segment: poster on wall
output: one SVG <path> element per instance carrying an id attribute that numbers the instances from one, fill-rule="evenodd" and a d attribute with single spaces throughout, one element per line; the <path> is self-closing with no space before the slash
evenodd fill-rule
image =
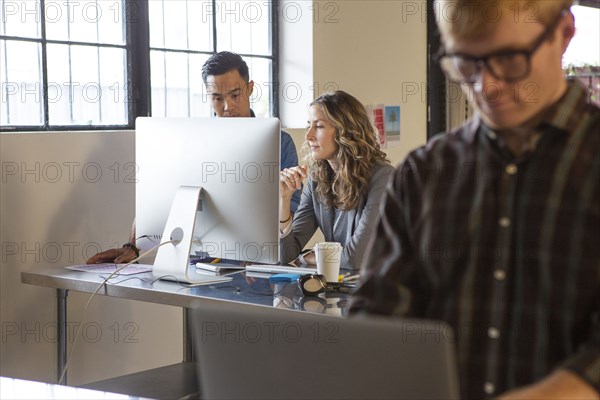
<path id="1" fill-rule="evenodd" d="M 385 130 L 385 139 L 387 147 L 395 147 L 399 146 L 400 142 L 400 105 L 393 105 L 391 106 L 385 106 L 385 124 L 384 122 Z"/>
<path id="2" fill-rule="evenodd" d="M 384 114 L 384 108 L 385 108 L 383 104 L 378 104 L 374 105 L 370 104 L 365 107 L 369 115 L 377 132 L 378 136 L 378 142 L 381 149 L 386 149 L 385 121 Z"/>

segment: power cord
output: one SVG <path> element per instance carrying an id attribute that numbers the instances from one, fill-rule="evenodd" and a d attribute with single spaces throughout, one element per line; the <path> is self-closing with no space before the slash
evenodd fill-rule
<path id="1" fill-rule="evenodd" d="M 145 252 L 134 259 L 118 268 L 102 281 L 100 284 L 92 294 L 88 300 L 84 308 L 82 317 L 80 319 L 71 350 L 68 355 L 67 360 L 57 384 L 61 384 L 63 380 L 69 365 L 71 357 L 75 350 L 79 337 L 81 328 L 91 301 L 98 292 L 111 278 L 117 274 L 122 270 L 133 263 L 137 261 L 141 258 L 145 256 L 152 251 L 164 245 L 172 243 L 176 243 L 180 242 L 175 240 L 171 240 L 158 244 Z"/>

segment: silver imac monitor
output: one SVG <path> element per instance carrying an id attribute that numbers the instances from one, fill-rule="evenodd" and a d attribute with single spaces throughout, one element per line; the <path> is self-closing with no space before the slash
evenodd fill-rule
<path id="1" fill-rule="evenodd" d="M 135 147 L 136 155 L 136 234 L 140 248 L 148 249 L 162 241 L 169 240 L 174 227 L 183 227 L 186 235 L 191 235 L 191 247 L 184 249 L 187 265 L 187 255 L 274 264 L 279 262 L 279 233 L 278 212 L 280 156 L 280 121 L 275 118 L 167 118 L 141 117 L 136 119 Z M 155 268 L 160 256 L 173 251 L 181 256 L 182 248 L 170 244 L 159 247 Z M 190 198 L 189 189 L 198 188 L 199 199 Z M 191 221 L 190 212 L 186 211 L 186 203 L 194 202 Z M 189 222 L 194 232 L 184 228 Z M 177 192 L 184 200 L 175 200 Z M 171 227 L 166 223 L 171 213 Z"/>

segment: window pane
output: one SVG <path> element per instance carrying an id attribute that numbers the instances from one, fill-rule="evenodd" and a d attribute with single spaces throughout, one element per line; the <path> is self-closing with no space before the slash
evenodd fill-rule
<path id="1" fill-rule="evenodd" d="M 125 22 L 124 17 L 125 13 L 124 4 L 124 0 L 96 0 L 100 13 L 97 19 L 98 19 L 99 42 L 105 44 L 125 44 Z M 128 9 L 127 13 L 132 19 L 139 18 L 136 14 L 133 8 L 130 12 Z"/>
<path id="2" fill-rule="evenodd" d="M 112 125 L 127 124 L 127 105 L 125 95 L 125 50 L 116 48 L 104 48 L 84 46 L 49 44 L 47 48 L 48 72 L 48 88 L 50 125 Z"/>
<path id="3" fill-rule="evenodd" d="M 166 111 L 165 106 L 166 102 L 165 95 L 166 97 L 165 66 L 165 53 L 162 51 L 150 51 L 151 75 L 151 98 L 152 108 L 151 115 L 155 117 L 162 117 L 166 116 Z"/>
<path id="4" fill-rule="evenodd" d="M 58 2 L 47 2 L 44 9 L 46 13 L 46 33 L 47 39 L 110 44 L 124 44 L 123 0 L 66 0 Z"/>
<path id="5" fill-rule="evenodd" d="M 211 116 L 211 111 L 212 111 L 210 103 L 206 97 L 204 89 L 201 73 L 202 66 L 209 56 L 205 55 L 190 55 L 190 97 L 191 95 L 190 103 L 191 109 L 190 116 L 195 117 L 206 117 Z"/>
<path id="6" fill-rule="evenodd" d="M 40 1 L 14 1 L 0 0 L 1 19 L 0 32 L 3 35 L 24 37 L 31 38 L 41 38 L 40 11 Z"/>
<path id="7" fill-rule="evenodd" d="M 245 0 L 241 1 L 225 2 L 223 1 L 217 2 L 217 31 L 218 51 L 227 50 L 244 54 L 271 55 L 269 34 L 270 18 L 269 2 L 265 1 L 261 2 L 253 0 Z"/>
<path id="8" fill-rule="evenodd" d="M 151 47 L 164 47 L 164 33 L 163 12 L 164 2 L 161 0 L 154 0 L 148 1 L 149 13 L 149 42 Z"/>
<path id="9" fill-rule="evenodd" d="M 188 25 L 189 49 L 199 51 L 213 51 L 213 22 L 212 15 L 213 11 L 212 6 L 212 1 L 188 0 L 188 15 L 187 13 Z"/>
<path id="10" fill-rule="evenodd" d="M 150 47 L 163 47 L 173 49 L 188 49 L 187 36 L 187 25 L 186 0 L 169 0 L 167 3 L 162 0 L 149 1 L 150 25 Z"/>
<path id="11" fill-rule="evenodd" d="M 150 47 L 193 50 L 200 51 L 212 51 L 212 2 L 195 0 L 154 0 L 149 2 L 150 38 Z"/>
<path id="12" fill-rule="evenodd" d="M 151 63 L 152 79 L 151 83 L 152 91 L 152 116 L 186 117 L 189 116 L 189 106 L 190 100 L 188 66 L 188 54 L 156 51 L 155 51 L 151 51 Z"/>
<path id="13" fill-rule="evenodd" d="M 166 65 L 166 115 L 170 117 L 185 117 L 189 116 L 189 90 L 188 67 L 188 58 L 187 54 L 177 53 L 165 53 Z"/>
<path id="14" fill-rule="evenodd" d="M 272 64 L 270 60 L 261 58 L 244 57 L 249 67 L 250 77 L 255 83 L 253 93 L 251 97 L 251 104 L 256 116 L 267 117 L 271 115 L 270 105 L 271 99 L 272 83 L 271 72 Z M 298 91 L 296 88 L 288 88 L 290 93 Z"/>
<path id="15" fill-rule="evenodd" d="M 71 46 L 71 64 L 72 92 L 73 123 L 76 124 L 86 125 L 99 124 L 99 104 L 100 94 L 98 88 L 99 75 L 98 54 L 98 49 L 93 47 L 85 46 Z"/>
<path id="16" fill-rule="evenodd" d="M 99 87 L 101 88 L 100 111 L 101 116 L 100 120 L 100 124 L 107 125 L 127 125 L 128 119 L 126 89 L 126 50 L 117 48 L 100 48 L 100 57 L 99 61 L 100 67 L 100 78 Z"/>
<path id="17" fill-rule="evenodd" d="M 186 1 L 176 0 L 169 0 L 167 4 L 166 3 L 163 10 L 164 26 L 164 39 L 165 47 L 172 49 L 188 49 L 187 32 L 187 24 Z"/>
<path id="18" fill-rule="evenodd" d="M 100 96 L 98 88 L 98 52 L 97 48 L 85 46 L 49 45 L 47 53 L 49 70 L 48 80 L 56 85 L 57 101 L 50 104 L 50 125 L 89 125 L 99 123 L 99 104 Z M 49 69 L 51 64 L 53 68 Z"/>
<path id="19" fill-rule="evenodd" d="M 569 75 L 577 76 L 590 93 L 590 100 L 595 104 L 600 105 L 600 26 L 597 24 L 600 19 L 600 9 L 591 7 L 579 6 L 573 6 L 572 10 L 575 17 L 576 32 L 574 37 L 571 41 L 563 57 L 563 66 Z"/>
<path id="20" fill-rule="evenodd" d="M 587 65 L 596 66 L 600 66 L 600 9 L 596 8 L 579 6 L 573 6 L 572 10 L 575 17 L 576 32 L 567 49 L 563 57 L 563 65 L 565 68 L 569 66 L 582 66 Z"/>
<path id="21" fill-rule="evenodd" d="M 0 85 L 2 93 L 1 108 L 1 126 L 34 126 L 43 124 L 43 100 L 41 72 L 41 48 L 39 44 L 29 42 L 0 40 L 0 59 L 4 61 L 0 69 Z"/>
<path id="22" fill-rule="evenodd" d="M 68 8 L 66 2 L 67 1 L 54 1 L 46 3 L 45 12 L 46 25 L 45 26 L 47 39 L 62 40 L 68 40 L 69 36 L 69 16 L 67 13 Z"/>
<path id="23" fill-rule="evenodd" d="M 69 124 L 71 120 L 70 86 L 69 55 L 69 47 L 65 45 L 47 45 L 47 52 L 48 84 L 48 101 L 50 124 L 55 125 L 62 125 Z"/>

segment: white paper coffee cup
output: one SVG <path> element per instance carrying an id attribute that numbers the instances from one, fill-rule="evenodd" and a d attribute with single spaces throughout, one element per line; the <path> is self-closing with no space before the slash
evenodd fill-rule
<path id="1" fill-rule="evenodd" d="M 341 244 L 336 242 L 321 242 L 315 244 L 314 248 L 317 264 L 317 270 L 319 275 L 324 275 L 327 282 L 338 282 L 342 249 Z"/>

